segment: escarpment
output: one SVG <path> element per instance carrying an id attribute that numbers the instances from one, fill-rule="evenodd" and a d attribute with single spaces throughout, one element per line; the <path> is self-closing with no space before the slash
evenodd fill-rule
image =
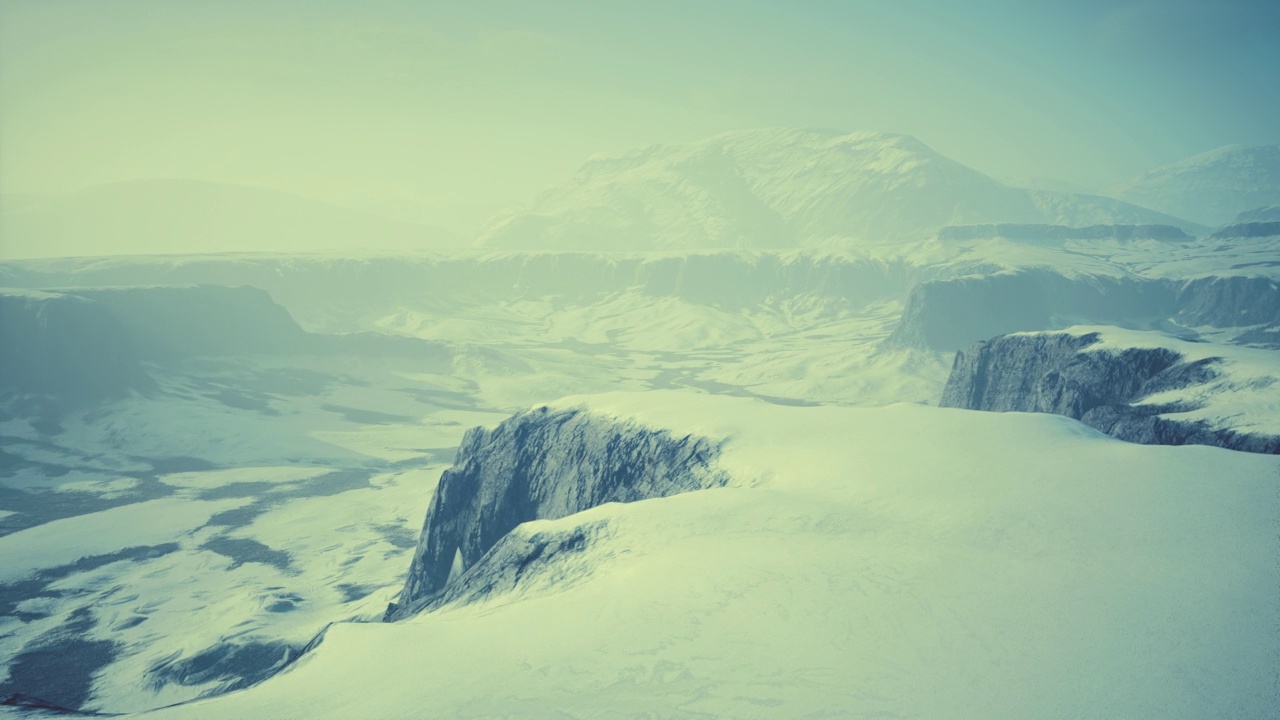
<path id="1" fill-rule="evenodd" d="M 728 476 L 713 466 L 720 447 L 710 439 L 688 435 L 681 437 L 666 431 L 591 413 L 582 409 L 553 409 L 541 407 L 511 417 L 492 429 L 474 428 L 465 434 L 454 466 L 443 473 L 430 504 L 409 574 L 398 602 L 390 606 L 385 618 L 392 621 L 412 614 L 454 580 L 456 574 L 476 565 L 493 547 L 521 523 L 538 519 L 556 519 L 609 502 L 629 502 L 726 484 Z"/>
<path id="2" fill-rule="evenodd" d="M 1280 453 L 1280 434 L 1251 429 L 1246 414 L 1227 409 L 1219 413 L 1194 413 L 1215 405 L 1226 407 L 1243 393 L 1267 391 L 1275 384 L 1275 376 L 1231 377 L 1235 365 L 1228 358 L 1213 356 L 1190 359 L 1174 348 L 1145 345 L 1126 347 L 1106 344 L 1099 332 L 1016 333 L 982 341 L 957 354 L 940 402 L 941 406 L 990 411 L 1044 412 L 1067 416 L 1114 437 L 1136 443 L 1173 445 L 1200 444 L 1261 453 Z"/>

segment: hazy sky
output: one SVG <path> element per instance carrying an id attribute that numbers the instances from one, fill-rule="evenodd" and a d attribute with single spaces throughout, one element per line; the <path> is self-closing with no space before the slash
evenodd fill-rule
<path id="1" fill-rule="evenodd" d="M 356 1 L 0 0 L 0 193 L 54 192 L 128 179 L 179 177 L 256 185 L 468 231 L 499 208 L 566 178 L 590 154 L 658 142 L 682 142 L 729 130 L 767 125 L 903 131 L 980 170 L 1002 176 L 1049 176 L 1100 187 L 1218 145 L 1280 143 L 1280 2 L 1171 0 L 1038 2 L 1034 0 L 763 1 L 507 2 Z"/>

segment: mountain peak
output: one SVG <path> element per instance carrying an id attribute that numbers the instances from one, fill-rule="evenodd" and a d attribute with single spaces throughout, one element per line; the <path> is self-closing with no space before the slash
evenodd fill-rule
<path id="1" fill-rule="evenodd" d="M 871 131 L 848 132 L 828 129 L 769 128 L 731 131 L 694 143 L 652 145 L 621 153 L 592 156 L 569 182 L 546 190 L 527 207 L 503 213 L 482 230 L 477 244 L 511 249 L 620 250 L 845 246 L 862 242 L 922 240 L 946 225 L 983 223 L 1126 224 L 1181 224 L 1176 219 L 1105 198 L 1015 189 L 939 153 L 911 135 Z"/>
<path id="2" fill-rule="evenodd" d="M 1251 209 L 1280 203 L 1280 145 L 1228 145 L 1156 168 L 1114 189 L 1110 194 L 1120 199 L 1213 226 L 1229 223 L 1237 214 Z"/>

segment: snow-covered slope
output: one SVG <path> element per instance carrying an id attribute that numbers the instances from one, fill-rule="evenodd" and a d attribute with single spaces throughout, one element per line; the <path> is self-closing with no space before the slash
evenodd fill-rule
<path id="1" fill-rule="evenodd" d="M 480 232 L 478 243 L 487 247 L 517 249 L 569 249 L 606 251 L 648 249 L 832 247 L 863 241 L 896 243 L 924 238 L 945 225 L 977 223 L 1047 223 L 1073 225 L 1108 223 L 1186 224 L 1174 218 L 1108 198 L 1012 188 L 941 155 L 911 136 L 869 132 L 847 133 L 822 130 L 754 130 L 729 133 L 689 145 L 661 145 L 589 160 L 569 182 L 541 193 L 528 208 L 513 209 L 496 218 Z"/>
<path id="2" fill-rule="evenodd" d="M 1214 344 L 1185 342 L 1157 333 L 1086 327 L 1055 333 L 1017 333 L 980 342 L 957 355 L 940 402 L 942 406 L 994 411 L 1048 412 L 1075 418 L 1096 429 L 1128 441 L 1167 445 L 1204 444 L 1263 453 L 1280 453 L 1280 352 Z"/>
<path id="3" fill-rule="evenodd" d="M 967 291 L 926 302 L 922 327 L 1003 333 L 978 321 L 1038 307 L 1023 300 L 1048 292 L 1048 322 L 1189 323 L 1178 331 L 1226 340 L 1245 335 L 1265 341 L 1280 305 L 1275 245 L 1266 239 L 1169 241 L 1145 238 L 1057 239 L 1066 230 L 1038 228 L 1041 237 L 941 238 L 847 251 L 723 251 L 628 253 L 470 251 L 407 256 L 239 255 L 0 262 L 0 285 L 66 288 L 133 317 L 136 331 L 192 350 L 144 356 L 158 389 L 37 426 L 23 417 L 0 416 L 0 534 L 18 538 L 0 548 L 29 564 L 3 562 L 30 574 L 0 581 L 2 692 L 21 691 L 101 711 L 138 710 L 237 687 L 275 672 L 330 620 L 379 617 L 403 585 L 433 483 L 467 428 L 567 394 L 678 389 L 758 398 L 774 405 L 933 403 L 941 396 L 952 356 L 925 343 L 884 343 L 916 289 L 964 277 Z M 495 593 L 573 590 L 585 574 L 555 566 L 612 531 L 588 526 L 550 535 L 524 527 L 499 546 L 465 539 L 458 580 L 426 602 L 447 612 Z M 498 517 L 505 507 L 581 509 L 593 499 L 634 500 L 583 480 L 583 495 L 530 494 L 529 504 L 496 502 L 501 478 L 458 468 L 457 478 L 483 480 L 494 494 L 457 517 L 484 520 L 501 531 L 531 516 Z M 658 392 L 653 401 L 671 404 L 653 431 L 718 444 L 727 434 L 697 425 L 682 396 Z M 819 434 L 795 447 L 839 466 L 846 438 Z M 260 289 L 232 292 L 132 287 L 154 285 L 249 285 Z M 940 444 L 927 433 L 901 455 L 926 455 Z M 1205 475 L 1234 474 L 1233 460 L 1200 465 Z M 154 508 L 170 520 L 153 528 L 136 520 Z M 774 561 L 807 552 L 783 539 Z M 994 289 L 1005 277 L 1025 275 L 1013 293 Z M 758 466 L 780 474 L 793 454 Z M 862 433 L 864 426 L 835 419 L 840 433 Z M 807 577 L 786 577 L 805 592 L 816 592 Z M 263 342 L 232 342 L 237 327 Z M 408 347 L 449 348 L 448 353 L 399 352 Z M 503 433 L 486 432 L 497 458 Z M 767 416 L 765 422 L 787 428 L 790 416 Z M 637 511 L 604 505 L 586 514 Z M 888 422 L 906 438 L 916 425 Z M 813 604 L 848 602 L 818 593 Z M 328 643 L 301 668 L 323 659 Z M 578 463 L 569 449 L 557 462 Z"/>
<path id="4" fill-rule="evenodd" d="M 1275 540 L 1277 459 L 1204 447 L 1150 447 L 1117 442 L 1062 416 L 981 413 L 904 405 L 872 410 L 783 407 L 747 400 L 676 392 L 569 399 L 551 409 L 583 408 L 600 423 L 631 422 L 679 437 L 690 435 L 721 444 L 716 466 L 734 478 L 732 485 L 637 502 L 605 504 L 564 518 L 524 523 L 457 580 L 476 591 L 398 624 L 334 624 L 316 650 L 282 674 L 246 691 L 148 713 L 151 718 L 321 717 L 851 717 L 1048 718 L 1069 716 L 1266 718 L 1273 712 L 1280 549 Z M 589 464 L 597 448 L 573 446 Z"/>
<path id="5" fill-rule="evenodd" d="M 1280 145 L 1245 146 L 1233 145 L 1213 150 L 1157 168 L 1110 191 L 1111 195 L 1125 201 L 1181 217 L 1210 226 L 1219 226 L 1229 223 L 1239 214 L 1259 207 L 1280 204 Z"/>

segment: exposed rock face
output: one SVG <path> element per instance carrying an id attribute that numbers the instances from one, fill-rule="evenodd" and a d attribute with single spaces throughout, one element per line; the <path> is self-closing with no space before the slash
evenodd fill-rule
<path id="1" fill-rule="evenodd" d="M 938 238 L 945 241 L 963 241 L 990 238 L 1003 238 L 1020 241 L 1047 244 L 1061 243 L 1070 240 L 1141 240 L 1186 241 L 1192 238 L 1180 228 L 1169 225 L 1123 225 L 1109 224 L 1080 227 L 1043 224 L 1009 224 L 954 225 L 939 229 Z"/>
<path id="2" fill-rule="evenodd" d="M 1074 335 L 1061 333 L 998 336 L 958 353 L 939 405 L 991 411 L 1045 412 L 1064 415 L 1078 419 L 1097 406 L 1125 404 L 1141 394 L 1145 383 L 1176 364 L 1180 358 L 1176 352 L 1162 348 L 1125 350 L 1118 354 L 1107 352 L 1082 353 L 1081 351 L 1099 342 L 1099 334 Z"/>
<path id="3" fill-rule="evenodd" d="M 1179 419 L 1168 414 L 1195 409 L 1186 403 L 1135 404 L 1157 393 L 1200 385 L 1215 379 L 1221 358 L 1210 357 L 1188 362 L 1179 352 L 1163 347 L 1093 348 L 1100 342 L 1100 334 L 1033 333 L 1002 336 L 978 343 L 957 354 L 939 406 L 992 411 L 1046 412 L 1068 416 L 1119 439 L 1146 444 L 1202 444 L 1255 452 L 1280 453 L 1280 437 L 1239 432 L 1200 420 Z"/>
<path id="4" fill-rule="evenodd" d="M 621 422 L 577 409 L 553 410 L 543 407 L 515 415 L 492 429 L 474 428 L 465 434 L 454 466 L 443 473 L 429 508 L 419 543 L 399 602 L 387 608 L 388 621 L 412 615 L 453 582 L 450 576 L 474 566 L 519 524 L 536 519 L 556 519 L 609 502 L 629 502 L 726 484 L 727 475 L 713 467 L 719 446 L 708 439 L 693 436 L 677 437 L 665 431 L 646 428 L 632 421 Z M 539 550 L 526 553 L 536 560 L 546 549 L 534 541 Z M 586 539 L 570 539 L 555 543 L 569 547 Z"/>

